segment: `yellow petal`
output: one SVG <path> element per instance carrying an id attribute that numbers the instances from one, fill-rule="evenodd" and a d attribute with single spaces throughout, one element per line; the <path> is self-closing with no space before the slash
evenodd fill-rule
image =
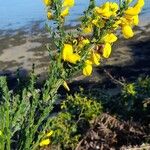
<path id="1" fill-rule="evenodd" d="M 83 75 L 88 76 L 90 76 L 92 72 L 92 65 L 85 65 L 85 67 L 83 69 Z"/>
<path id="2" fill-rule="evenodd" d="M 92 65 L 93 64 L 91 60 L 86 60 L 85 63 L 87 65 Z"/>
<path id="3" fill-rule="evenodd" d="M 62 51 L 62 59 L 65 61 L 67 57 L 67 55 L 72 55 L 73 53 L 73 49 L 72 45 L 68 44 L 64 44 L 64 47 Z"/>
<path id="4" fill-rule="evenodd" d="M 133 17 L 133 25 L 138 25 L 139 23 L 139 16 L 137 15 Z"/>
<path id="5" fill-rule="evenodd" d="M 46 146 L 50 144 L 50 140 L 48 139 L 44 139 L 46 140 L 42 140 L 39 145 L 42 147 L 42 146 Z"/>
<path id="6" fill-rule="evenodd" d="M 112 34 L 107 34 L 103 39 L 105 43 L 112 43 L 116 41 L 117 41 L 117 36 L 115 34 L 111 33 Z"/>
<path id="7" fill-rule="evenodd" d="M 61 13 L 61 17 L 64 17 L 68 15 L 69 13 L 69 7 L 65 8 Z"/>
<path id="8" fill-rule="evenodd" d="M 80 49 L 81 49 L 85 46 L 91 42 L 87 39 L 84 39 L 80 41 L 78 47 Z"/>
<path id="9" fill-rule="evenodd" d="M 74 6 L 74 0 L 64 0 L 63 5 L 61 6 L 66 7 L 70 7 Z"/>
<path id="10" fill-rule="evenodd" d="M 71 55 L 67 55 L 66 60 L 67 61 L 73 64 L 76 64 L 78 60 L 79 62 L 81 58 L 78 54 L 73 54 Z"/>
<path id="11" fill-rule="evenodd" d="M 126 15 L 130 15 L 133 16 L 137 15 L 141 12 L 141 8 L 139 7 L 129 7 L 125 12 Z"/>
<path id="12" fill-rule="evenodd" d="M 117 20 L 113 26 L 114 29 L 115 27 L 115 30 L 118 28 L 121 23 L 121 20 L 118 20 L 118 22 Z"/>
<path id="13" fill-rule="evenodd" d="M 131 27 L 127 25 L 125 26 L 123 26 L 122 29 L 123 36 L 127 39 L 133 37 L 134 35 L 134 33 Z"/>
<path id="14" fill-rule="evenodd" d="M 100 55 L 98 53 L 94 52 L 92 54 L 92 61 L 95 65 L 99 65 L 100 63 Z"/>
<path id="15" fill-rule="evenodd" d="M 104 58 L 108 58 L 110 56 L 111 52 L 111 45 L 108 43 L 106 43 L 103 50 L 103 56 Z"/>
<path id="16" fill-rule="evenodd" d="M 49 11 L 47 13 L 47 17 L 50 21 L 53 17 L 53 14 Z"/>
<path id="17" fill-rule="evenodd" d="M 46 135 L 46 137 L 50 137 L 53 133 L 52 129 L 51 131 L 49 131 Z"/>
<path id="18" fill-rule="evenodd" d="M 52 3 L 52 1 L 50 0 L 43 0 L 43 1 L 46 6 L 50 6 Z"/>
<path id="19" fill-rule="evenodd" d="M 135 6 L 136 7 L 142 8 L 145 4 L 145 1 L 143 0 L 138 0 Z"/>
<path id="20" fill-rule="evenodd" d="M 93 30 L 92 25 L 88 25 L 87 27 L 82 28 L 83 33 L 88 34 L 92 33 Z"/>
<path id="21" fill-rule="evenodd" d="M 69 91 L 70 91 L 70 89 L 66 81 L 64 81 L 63 85 L 66 90 Z"/>
<path id="22" fill-rule="evenodd" d="M 0 129 L 0 136 L 2 136 L 2 131 Z"/>
<path id="23" fill-rule="evenodd" d="M 111 11 L 116 12 L 118 11 L 119 7 L 117 3 L 113 2 L 112 3 L 111 1 L 110 6 Z"/>

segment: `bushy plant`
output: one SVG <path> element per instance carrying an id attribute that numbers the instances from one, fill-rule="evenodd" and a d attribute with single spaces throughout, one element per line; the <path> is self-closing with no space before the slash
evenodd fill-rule
<path id="1" fill-rule="evenodd" d="M 137 120 L 142 121 L 148 121 L 150 118 L 149 119 L 150 109 L 150 78 L 148 77 L 144 78 L 138 78 L 137 82 L 125 84 L 122 91 L 122 101 L 124 105 L 124 108 L 126 108 L 126 113 L 131 117 L 132 117 Z"/>
<path id="2" fill-rule="evenodd" d="M 51 122 L 50 129 L 54 131 L 52 137 L 52 141 L 53 143 L 58 145 L 59 144 L 61 145 L 63 149 L 72 148 L 70 149 L 75 149 L 79 140 L 88 129 L 91 121 L 95 118 L 102 113 L 102 108 L 101 104 L 93 100 L 89 99 L 86 97 L 81 96 L 81 92 L 80 94 L 75 94 L 73 97 L 72 95 L 68 96 L 67 97 L 61 105 L 62 111 L 51 120 Z"/>
<path id="3" fill-rule="evenodd" d="M 134 33 L 132 27 L 138 24 L 138 16 L 144 4 L 144 0 L 137 0 L 136 4 L 132 6 L 131 5 L 132 0 L 120 0 L 120 4 L 113 2 L 107 2 L 101 6 L 96 6 L 95 0 L 90 0 L 89 6 L 82 17 L 81 25 L 76 34 L 68 33 L 64 31 L 65 20 L 68 15 L 70 10 L 74 5 L 74 0 L 43 0 L 46 7 L 48 20 L 52 21 L 53 27 L 46 26 L 52 38 L 52 41 L 54 45 L 54 49 L 52 49 L 51 43 L 46 46 L 49 52 L 50 61 L 47 80 L 45 81 L 44 86 L 39 89 L 37 89 L 35 85 L 37 80 L 34 74 L 32 74 L 29 81 L 26 86 L 21 86 L 20 91 L 10 90 L 7 85 L 6 77 L 0 77 L 0 144 L 0 150 L 20 149 L 31 150 L 37 149 L 40 146 L 48 146 L 51 142 L 51 131 L 47 131 L 50 124 L 50 115 L 54 104 L 58 97 L 58 88 L 63 85 L 68 91 L 70 90 L 66 81 L 70 79 L 75 74 L 82 71 L 83 75 L 88 76 L 92 74 L 92 69 L 94 65 L 100 65 L 100 63 L 103 59 L 107 59 L 111 53 L 113 43 L 118 39 L 116 34 L 117 30 L 121 30 L 123 35 L 127 39 L 133 37 Z M 68 141 L 71 134 L 75 132 L 80 122 L 82 126 L 83 118 L 88 121 L 98 114 L 101 110 L 100 104 L 87 99 L 76 96 L 74 98 L 70 97 L 62 106 L 64 109 L 65 113 L 58 115 L 58 119 L 63 124 L 60 128 L 59 134 L 53 133 L 58 137 L 55 139 L 59 139 L 58 135 L 59 135 L 63 128 L 66 129 L 65 137 L 61 139 L 65 147 L 69 146 L 74 147 L 73 142 Z M 60 125 L 56 118 L 54 119 L 55 124 L 51 125 L 53 127 Z M 72 141 L 76 142 L 79 138 L 77 134 Z M 76 125 L 71 123 L 73 120 L 77 122 Z M 67 123 L 63 120 L 66 119 Z"/>

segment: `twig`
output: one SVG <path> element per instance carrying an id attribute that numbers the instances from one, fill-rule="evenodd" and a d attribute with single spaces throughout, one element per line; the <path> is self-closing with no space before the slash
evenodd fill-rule
<path id="1" fill-rule="evenodd" d="M 124 83 L 114 78 L 108 71 L 104 69 L 104 71 L 109 78 L 110 76 L 110 80 L 111 79 L 113 83 L 118 84 L 122 86 L 124 86 Z"/>
<path id="2" fill-rule="evenodd" d="M 84 139 L 82 139 L 78 144 L 76 148 L 75 149 L 75 150 L 79 150 L 79 148 Z"/>
<path id="3" fill-rule="evenodd" d="M 125 150 L 150 150 L 150 145 L 148 146 L 144 146 L 140 148 L 131 148 Z"/>

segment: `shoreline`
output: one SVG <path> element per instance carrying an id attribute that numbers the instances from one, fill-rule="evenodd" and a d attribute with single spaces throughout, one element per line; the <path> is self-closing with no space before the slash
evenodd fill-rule
<path id="1" fill-rule="evenodd" d="M 41 74 L 46 73 L 48 66 L 49 60 L 48 53 L 46 49 L 46 45 L 50 40 L 50 36 L 47 34 L 46 29 L 42 28 L 41 30 L 40 25 L 41 22 L 36 22 L 31 28 L 27 30 L 27 28 L 23 28 L 15 31 L 7 32 L 9 33 L 0 37 L 0 75 L 6 74 L 9 73 L 13 73 L 19 68 L 24 71 L 22 73 L 30 71 L 32 68 L 33 62 L 35 65 L 35 73 L 37 74 Z M 139 44 L 142 49 L 144 51 L 148 52 L 147 51 L 149 46 L 150 36 L 149 38 L 150 30 L 150 23 L 145 26 L 139 26 L 135 27 L 134 32 L 135 30 L 135 35 L 132 39 L 126 40 L 121 37 L 119 39 L 114 45 L 112 54 L 110 58 L 104 62 L 103 62 L 101 66 L 94 69 L 94 77 L 88 77 L 87 80 L 95 80 L 92 78 L 96 78 L 100 81 L 103 75 L 99 75 L 98 70 L 104 67 L 109 68 L 113 68 L 131 66 L 141 59 L 142 62 L 145 58 L 150 60 L 149 56 L 141 53 L 142 57 L 142 59 L 138 52 L 136 55 L 137 48 L 140 52 L 138 45 Z M 74 27 L 66 26 L 66 30 L 71 31 L 76 27 Z M 73 80 L 79 80 L 84 78 L 82 75 L 77 77 Z M 145 42 L 143 41 L 147 42 L 146 45 L 141 43 Z M 149 64 L 150 62 L 146 63 Z M 14 33 L 16 34 L 11 34 Z"/>

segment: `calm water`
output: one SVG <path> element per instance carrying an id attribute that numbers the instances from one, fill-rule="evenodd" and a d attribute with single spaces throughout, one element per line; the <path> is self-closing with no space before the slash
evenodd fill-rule
<path id="1" fill-rule="evenodd" d="M 17 29 L 30 24 L 36 21 L 45 20 L 44 6 L 42 2 L 42 0 L 0 0 L 0 30 L 15 29 Z M 68 19 L 68 24 L 73 25 L 77 22 L 74 20 L 76 20 L 81 13 L 82 15 L 83 10 L 88 7 L 89 0 L 74 0 L 76 1 L 76 5 L 72 10 L 71 14 L 72 14 Z M 145 22 L 150 22 L 150 0 L 145 0 L 146 5 L 145 6 L 143 11 L 141 15 L 141 20 Z M 107 0 L 97 0 L 97 3 L 100 4 L 106 1 Z M 118 0 L 111 0 L 114 1 L 120 1 Z"/>

